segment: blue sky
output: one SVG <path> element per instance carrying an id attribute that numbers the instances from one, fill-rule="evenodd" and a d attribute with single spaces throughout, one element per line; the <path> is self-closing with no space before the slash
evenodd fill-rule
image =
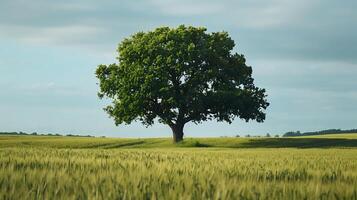
<path id="1" fill-rule="evenodd" d="M 207 27 L 209 31 L 227 31 L 237 44 L 235 51 L 244 54 L 252 67 L 256 85 L 267 89 L 268 99 L 271 104 L 267 111 L 267 118 L 264 123 L 246 122 L 236 119 L 232 124 L 212 122 L 206 122 L 198 125 L 187 124 L 184 131 L 186 136 L 227 136 L 251 134 L 280 133 L 292 130 L 308 131 L 332 128 L 357 128 L 357 11 L 357 1 L 309 0 L 292 1 L 280 0 L 243 0 L 199 1 L 177 0 L 113 1 L 67 0 L 61 1 L 37 0 L 33 1 L 13 0 L 0 0 L 0 131 L 46 132 L 103 135 L 119 137 L 150 137 L 171 136 L 171 130 L 164 125 L 159 124 L 146 128 L 139 123 L 116 127 L 113 122 L 102 109 L 106 103 L 98 99 L 96 95 L 98 88 L 94 73 L 97 65 L 115 62 L 117 44 L 124 38 L 138 31 L 146 31 L 161 26 L 177 26 L 181 24 Z"/>

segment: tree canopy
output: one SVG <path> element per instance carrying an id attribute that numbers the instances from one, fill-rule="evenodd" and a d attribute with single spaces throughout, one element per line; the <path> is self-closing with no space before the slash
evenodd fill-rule
<path id="1" fill-rule="evenodd" d="M 265 118 L 265 110 L 269 104 L 266 99 L 267 95 L 264 89 L 259 88 L 254 85 L 252 75 L 252 68 L 246 65 L 246 58 L 241 54 L 231 52 L 235 45 L 234 41 L 230 38 L 227 32 L 219 32 L 207 33 L 206 28 L 180 25 L 178 28 L 161 27 L 149 32 L 139 32 L 123 40 L 119 45 L 117 50 L 119 54 L 117 63 L 106 65 L 99 65 L 96 71 L 96 75 L 99 80 L 100 91 L 98 94 L 100 98 L 107 97 L 112 99 L 112 103 L 105 108 L 106 112 L 114 119 L 116 126 L 123 123 L 128 124 L 137 120 L 148 126 L 153 124 L 156 118 L 161 122 L 171 127 L 175 142 L 183 140 L 183 126 L 188 122 L 199 123 L 203 121 L 214 119 L 231 123 L 234 118 L 238 117 L 246 121 L 253 120 L 263 122 Z"/>

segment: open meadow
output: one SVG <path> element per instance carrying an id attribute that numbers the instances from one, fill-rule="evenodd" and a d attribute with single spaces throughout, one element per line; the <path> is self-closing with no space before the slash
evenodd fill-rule
<path id="1" fill-rule="evenodd" d="M 357 199 L 357 134 L 316 136 L 293 138 L 186 138 L 181 144 L 173 144 L 170 138 L 143 139 L 133 139 L 31 136 L 0 136 L 0 199 L 162 199 Z"/>

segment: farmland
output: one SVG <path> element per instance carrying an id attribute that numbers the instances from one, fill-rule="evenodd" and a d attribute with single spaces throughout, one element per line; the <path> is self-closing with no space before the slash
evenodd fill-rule
<path id="1" fill-rule="evenodd" d="M 0 136 L 0 199 L 160 199 L 357 199 L 357 134 L 336 135 L 293 138 L 187 138 L 183 143 L 176 145 L 167 138 L 135 139 L 95 138 L 28 136 Z"/>

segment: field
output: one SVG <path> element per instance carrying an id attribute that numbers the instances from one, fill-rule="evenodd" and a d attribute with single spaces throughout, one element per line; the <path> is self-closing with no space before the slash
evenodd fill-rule
<path id="1" fill-rule="evenodd" d="M 0 136 L 0 199 L 162 199 L 357 199 L 357 134 L 347 134 L 345 135 L 335 135 L 295 138 L 189 138 L 181 144 L 175 145 L 168 138 L 142 139 L 128 139 L 30 136 Z"/>

